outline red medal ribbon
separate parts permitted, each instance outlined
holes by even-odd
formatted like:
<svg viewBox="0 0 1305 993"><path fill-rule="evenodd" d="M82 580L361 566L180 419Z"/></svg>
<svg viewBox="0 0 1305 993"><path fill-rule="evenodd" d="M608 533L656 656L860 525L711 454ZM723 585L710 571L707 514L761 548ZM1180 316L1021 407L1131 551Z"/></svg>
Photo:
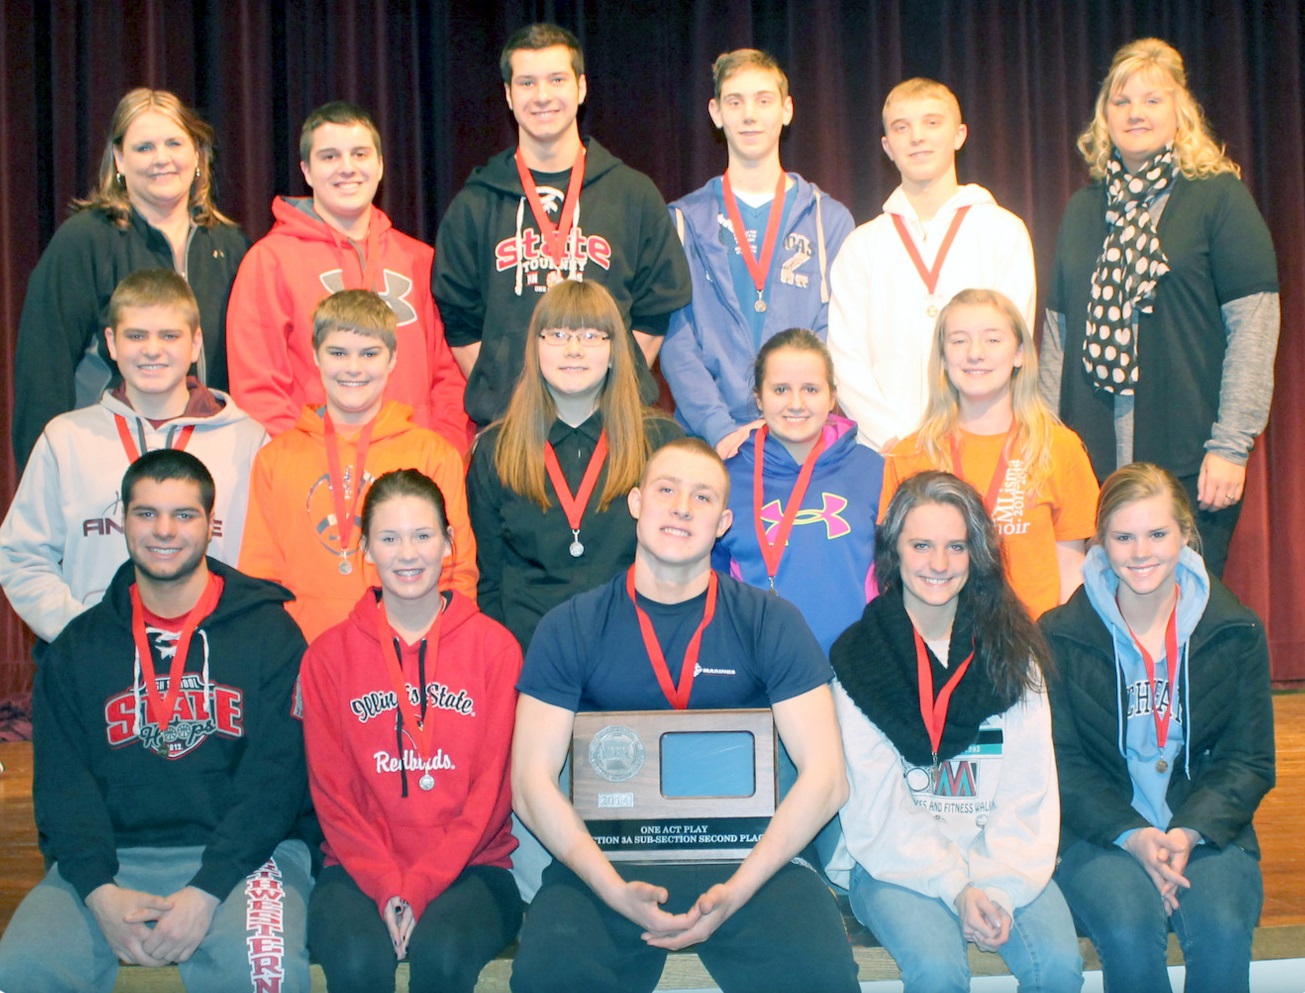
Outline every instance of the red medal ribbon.
<svg viewBox="0 0 1305 993"><path fill-rule="evenodd" d="M937 758L951 697L954 690L973 660L975 653L974 648L944 685L935 701L931 665L923 638L913 625L913 630L916 652L921 715L928 733L935 767L939 763Z"/></svg>
<svg viewBox="0 0 1305 993"><path fill-rule="evenodd" d="M984 503L990 515L995 512L997 500L1006 476L1012 444L1017 432L1017 425L1013 420L999 458L987 488L984 498ZM962 478L962 440L959 429L951 440L953 474Z"/></svg>
<svg viewBox="0 0 1305 993"><path fill-rule="evenodd" d="M1151 692L1152 703L1152 715L1156 730L1157 744L1162 753L1167 741L1170 722L1177 699L1179 675L1179 662L1176 620L1180 590L1176 585L1175 603L1166 627L1165 642L1166 658L1169 671L1169 687L1170 699L1162 718L1157 686L1155 661L1125 620L1129 632L1142 657Z"/></svg>
<svg viewBox="0 0 1305 993"><path fill-rule="evenodd" d="M690 697L701 646L701 640L705 629L714 617L718 587L718 579L714 570L709 572L705 609L702 620L689 641L682 664L678 686L672 683L669 669L650 618L637 602L635 583L635 566L631 565L627 575L627 592L634 606L639 622L642 638L656 677L666 699L673 709L682 710L687 709Z"/></svg>
<svg viewBox="0 0 1305 993"><path fill-rule="evenodd" d="M564 477L554 449L550 442L545 445L545 466L569 525L577 537L584 511L595 488L599 475L608 455L607 433L604 428L599 437L584 474L578 491L573 495Z"/></svg>
<svg viewBox="0 0 1305 993"><path fill-rule="evenodd" d="M891 214L895 229L915 266L931 297L935 293L942 267L961 224L971 206L966 205L958 209L952 220L938 251L932 269L927 268L919 251L902 217L897 214Z"/></svg>
<svg viewBox="0 0 1305 993"><path fill-rule="evenodd" d="M520 182L541 235L544 251L560 269L564 257L566 244L571 232L573 218L577 208L585 170L586 149L582 146L573 165L563 206L556 226L549 219L538 192L537 185L525 163L520 147L516 150L514 158Z"/></svg>
<svg viewBox="0 0 1305 993"><path fill-rule="evenodd" d="M804 461L777 528L774 541L767 539L765 524L761 514L764 503L763 470L764 456L764 443L769 428L764 424L755 432L754 440L753 507L755 528L771 588L775 590L775 578L797 515L807 492L816 462L825 449L825 440L823 431Z"/></svg>
<svg viewBox="0 0 1305 993"><path fill-rule="evenodd" d="M755 286L760 300L764 290L767 276L777 242L780 219L783 212L787 175L781 171L770 208L759 261L754 254L746 235L746 230L731 185L727 169L723 177L723 197L727 212L740 253Z"/></svg>
<svg viewBox="0 0 1305 993"><path fill-rule="evenodd" d="M411 722L416 731L418 749L423 759L429 759L435 721L426 722L427 692L423 679L419 675L419 698L417 704L413 704L407 692L407 685L395 641L397 636L389 622L383 593L376 612L378 639L396 697L396 706ZM443 610L443 597L439 601L439 609L425 638L431 661L430 675L432 679L437 670L440 632Z"/></svg>
<svg viewBox="0 0 1305 993"><path fill-rule="evenodd" d="M186 666L191 640L200 623L209 616L217 605L223 585L217 577L210 573L207 584L196 603L184 617L169 670L168 690L162 695L157 688L157 678L151 646L146 632L145 611L137 584L133 583L129 589L132 612L132 634L145 685L148 719L156 725L161 733L166 731L172 720L181 691L181 678Z"/></svg>
<svg viewBox="0 0 1305 993"><path fill-rule="evenodd" d="M357 446L354 466L357 478L351 497L346 500L345 483L341 471L339 448L335 427L328 411L324 416L324 433L330 485L336 518L341 557L347 558L349 554L349 544L352 534L355 513L363 483L366 459L376 418L372 418L361 430Z"/></svg>
<svg viewBox="0 0 1305 993"><path fill-rule="evenodd" d="M114 414L115 422L120 441L130 463L134 463L142 454L131 434L127 419L120 414ZM171 447L175 450L181 451L185 449L195 430L195 424L190 424L183 427L176 435L176 444Z"/></svg>

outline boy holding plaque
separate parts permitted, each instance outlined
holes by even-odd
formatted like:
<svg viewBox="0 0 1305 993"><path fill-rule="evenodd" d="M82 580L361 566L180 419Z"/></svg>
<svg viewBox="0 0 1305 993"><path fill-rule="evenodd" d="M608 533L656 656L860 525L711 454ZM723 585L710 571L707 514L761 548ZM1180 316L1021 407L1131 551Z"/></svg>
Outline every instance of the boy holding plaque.
<svg viewBox="0 0 1305 993"><path fill-rule="evenodd" d="M396 361L396 314L380 296L367 290L344 290L327 297L313 312L313 349L326 403L305 404L293 429L275 437L254 463L248 519L240 554L241 571L282 583L296 595L287 608L310 641L348 616L359 595L379 581L360 548L359 515L365 493L375 478L392 469L415 468L435 481L446 497L454 550L441 578L441 588L451 588L472 599L476 592L476 549L467 514L461 456L445 438L412 422L412 407L383 397Z"/></svg>
<svg viewBox="0 0 1305 993"><path fill-rule="evenodd" d="M889 93L883 108L883 150L901 173L901 183L883 204L883 213L848 235L833 266L828 341L839 374L839 400L845 412L859 426L859 440L883 454L915 428L924 412L928 395L927 368L933 329L940 309L960 290L971 287L1000 290L1018 306L1029 327L1034 327L1036 283L1031 242L1021 218L1000 207L982 185L958 183L955 158L968 136L956 96L942 83L917 77L900 83Z"/></svg>
<svg viewBox="0 0 1305 993"><path fill-rule="evenodd" d="M813 870L792 860L848 796L826 658L794 606L711 570L713 542L730 526L727 472L713 448L699 439L679 439L656 451L627 502L636 521L637 549L631 570L547 613L536 632L522 673L513 756L513 795L518 814L554 855L523 928L512 976L512 990L652 991L659 979L667 951L693 946L723 991L857 990L856 970L836 903ZM771 707L780 736L798 768L798 778L743 862L615 864L604 855L556 783L571 743L577 711L734 709Z"/></svg>

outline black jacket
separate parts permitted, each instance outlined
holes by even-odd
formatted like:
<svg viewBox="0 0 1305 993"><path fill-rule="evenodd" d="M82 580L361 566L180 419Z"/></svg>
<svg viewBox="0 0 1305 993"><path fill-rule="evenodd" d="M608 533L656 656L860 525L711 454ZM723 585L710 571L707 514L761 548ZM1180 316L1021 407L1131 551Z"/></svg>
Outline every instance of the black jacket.
<svg viewBox="0 0 1305 993"><path fill-rule="evenodd" d="M1275 779L1273 720L1268 651L1262 623L1221 583L1211 576L1209 601L1188 645L1189 708L1185 725L1185 749L1174 764L1166 800L1174 815L1170 827L1191 827L1216 848L1235 844L1258 857L1259 849L1251 818ZM1056 670L1049 682L1062 809L1062 851L1078 839L1109 847L1123 831L1148 826L1146 821L1131 805L1133 787L1120 746L1120 716L1123 707L1111 634L1080 587L1066 604L1043 615L1040 622L1052 650Z"/></svg>
<svg viewBox="0 0 1305 993"><path fill-rule="evenodd" d="M127 228L118 228L104 211L89 208L73 215L58 228L29 278L19 325L14 365L22 373L16 377L12 437L20 471L47 422L56 415L97 401L105 380L119 379L104 340L107 302L119 281L134 271L154 267L174 269L173 251L165 236L132 209ZM225 333L227 302L235 274L250 244L246 234L237 226L196 227L189 243L186 277L198 301L206 365L205 386L226 390L228 386ZM84 355L93 341L99 358L83 368ZM90 378L79 382L78 372Z"/></svg>
<svg viewBox="0 0 1305 993"><path fill-rule="evenodd" d="M130 561L118 570L102 602L72 620L43 656L34 687L34 807L44 852L83 899L101 884L112 882L118 867L116 848L205 846L201 866L190 883L223 900L238 881L261 865L292 831L308 792L300 721L292 714L294 690L306 642L282 605L291 595L279 585L245 576L210 557L207 567L225 583L218 605L194 634L183 676L183 695L164 740L170 755L146 746L145 739L159 737L152 721L137 727L130 587L136 578ZM168 671L155 646L156 671L163 677Z"/></svg>
<svg viewBox="0 0 1305 993"><path fill-rule="evenodd" d="M481 428L503 414L522 368L527 327L537 302L559 270L539 246L538 228L525 198L511 147L474 170L440 222L432 284L451 347L481 342L481 353L468 379L465 408ZM612 294L627 328L655 335L665 335L671 315L690 302L691 280L685 254L660 193L648 177L622 162L592 139L588 139L583 185L565 263L567 272L580 280L598 282ZM557 223L570 172L562 174L534 174L552 222ZM643 402L653 403L658 390L639 350L635 350Z"/></svg>

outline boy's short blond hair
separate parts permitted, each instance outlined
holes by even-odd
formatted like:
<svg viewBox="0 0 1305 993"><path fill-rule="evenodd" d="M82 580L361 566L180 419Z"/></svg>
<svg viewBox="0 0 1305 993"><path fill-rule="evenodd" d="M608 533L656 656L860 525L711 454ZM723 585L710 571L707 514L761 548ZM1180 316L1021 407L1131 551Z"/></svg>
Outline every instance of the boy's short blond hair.
<svg viewBox="0 0 1305 993"><path fill-rule="evenodd" d="M334 331L343 330L379 340L393 354L396 349L397 315L378 294L365 290L343 290L332 294L321 301L313 311L313 347L315 352L321 348L327 336Z"/></svg>
<svg viewBox="0 0 1305 993"><path fill-rule="evenodd" d="M119 282L111 295L107 309L107 325L115 334L121 322L123 309L162 306L174 307L180 312L192 333L200 327L199 310L195 296L185 278L174 270L162 268L146 268L130 273Z"/></svg>
<svg viewBox="0 0 1305 993"><path fill-rule="evenodd" d="M889 93L883 105L882 118L885 133L888 128L888 108L894 101L914 99L937 98L948 104L955 116L957 125L964 123L959 103L954 93L945 85L929 78L915 77L897 84Z"/></svg>
<svg viewBox="0 0 1305 993"><path fill-rule="evenodd" d="M720 54L713 64L714 97L718 102L721 97L723 84L732 76L747 69L755 69L773 74L776 79L781 100L787 100L789 96L789 81L775 58L768 53L757 49L744 48Z"/></svg>

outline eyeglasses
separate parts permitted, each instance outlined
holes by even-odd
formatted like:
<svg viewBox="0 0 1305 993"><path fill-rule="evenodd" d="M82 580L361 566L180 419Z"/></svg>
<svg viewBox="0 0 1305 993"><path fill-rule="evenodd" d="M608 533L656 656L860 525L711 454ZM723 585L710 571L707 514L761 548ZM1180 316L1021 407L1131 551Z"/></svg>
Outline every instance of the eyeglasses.
<svg viewBox="0 0 1305 993"><path fill-rule="evenodd" d="M578 330L555 329L539 332L538 336L545 345L556 347L565 347L571 339L577 341L581 347L587 348L609 343L612 338L608 333L592 329Z"/></svg>

